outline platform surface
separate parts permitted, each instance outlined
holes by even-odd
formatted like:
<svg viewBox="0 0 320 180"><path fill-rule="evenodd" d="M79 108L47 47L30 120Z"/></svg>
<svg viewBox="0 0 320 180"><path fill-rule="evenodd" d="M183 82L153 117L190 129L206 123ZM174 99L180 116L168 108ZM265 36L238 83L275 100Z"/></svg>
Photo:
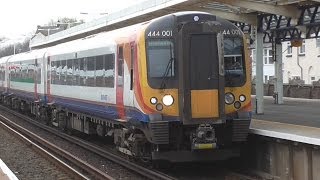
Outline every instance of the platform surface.
<svg viewBox="0 0 320 180"><path fill-rule="evenodd" d="M253 95L252 99L253 109L253 117L250 128L251 133L265 136L288 140L310 144L315 145L320 145L320 99L304 99L288 98L284 98L284 104L279 105L274 103L274 99L271 97L264 97L264 114L260 115L255 114L255 98Z"/></svg>
<svg viewBox="0 0 320 180"><path fill-rule="evenodd" d="M256 107L255 106L255 96L252 97L253 117L251 118L262 120L292 124L305 126L316 127L320 128L320 99L310 99L288 98L284 97L284 104L279 105L274 103L274 99L270 96L264 97L264 115L257 115L255 112Z"/></svg>
<svg viewBox="0 0 320 180"><path fill-rule="evenodd" d="M11 170L7 167L5 163L0 159L0 180L18 180L18 179Z"/></svg>

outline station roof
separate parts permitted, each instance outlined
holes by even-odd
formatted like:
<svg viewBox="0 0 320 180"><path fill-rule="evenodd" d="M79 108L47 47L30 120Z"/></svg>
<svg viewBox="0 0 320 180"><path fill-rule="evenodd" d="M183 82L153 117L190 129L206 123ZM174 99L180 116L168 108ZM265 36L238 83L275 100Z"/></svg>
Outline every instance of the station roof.
<svg viewBox="0 0 320 180"><path fill-rule="evenodd" d="M240 27L243 31L252 34L254 26L260 32L264 32L264 41L269 42L274 40L281 41L296 39L318 37L320 29L320 13L318 9L320 5L320 0L147 0L138 4L107 15L94 21L82 24L46 37L32 39L30 43L30 48L40 48L54 45L60 43L80 38L103 31L108 31L150 20L154 18L179 11L202 11L210 13L232 21Z"/></svg>

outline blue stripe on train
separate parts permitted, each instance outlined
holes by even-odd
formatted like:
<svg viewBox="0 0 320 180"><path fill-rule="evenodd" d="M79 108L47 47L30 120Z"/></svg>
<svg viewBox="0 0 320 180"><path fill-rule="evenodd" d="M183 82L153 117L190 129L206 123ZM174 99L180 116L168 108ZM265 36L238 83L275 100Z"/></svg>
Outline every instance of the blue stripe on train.
<svg viewBox="0 0 320 180"><path fill-rule="evenodd" d="M119 116L117 110L115 106L111 106L106 104L105 106L101 105L84 102L74 100L66 99L59 97L53 97L53 100L55 104L62 106L74 111L84 112L85 113L103 118L114 119L119 119ZM132 120L136 120L144 122L149 122L149 116L145 114L136 109L130 108L125 108L126 116L132 119Z"/></svg>
<svg viewBox="0 0 320 180"><path fill-rule="evenodd" d="M83 102L75 100L66 99L59 97L57 97L53 96L53 102L58 105L68 108L69 110L86 113L90 115L97 116L102 118L113 119L119 119L119 116L117 110L115 106L111 106L106 104L105 106L97 104L87 103L89 102ZM126 116L130 118L133 121L139 121L147 123L149 122L149 117L145 114L135 108L126 108L125 110ZM21 98L25 100L34 101L35 101L34 94L35 93L12 90L8 94L13 93ZM162 118L166 121L179 121L178 117L171 116L171 117L166 116ZM42 103L47 103L47 96L45 96L41 94L39 94L39 98L40 98Z"/></svg>

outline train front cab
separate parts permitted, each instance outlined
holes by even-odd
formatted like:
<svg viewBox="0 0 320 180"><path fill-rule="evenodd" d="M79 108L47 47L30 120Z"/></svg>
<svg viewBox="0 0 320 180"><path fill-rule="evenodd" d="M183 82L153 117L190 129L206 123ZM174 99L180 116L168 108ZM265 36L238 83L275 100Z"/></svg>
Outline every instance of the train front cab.
<svg viewBox="0 0 320 180"><path fill-rule="evenodd" d="M230 23L219 19L212 15L195 13L186 15L182 14L167 16L149 25L145 32L146 40L146 52L147 80L151 90L145 90L145 100L155 112L149 115L150 119L149 127L150 131L150 139L154 146L151 158L173 161L205 161L220 160L239 155L239 149L233 147L240 142L245 142L250 124L250 81L249 68L242 32ZM232 66L228 63L237 64L237 67Z"/></svg>

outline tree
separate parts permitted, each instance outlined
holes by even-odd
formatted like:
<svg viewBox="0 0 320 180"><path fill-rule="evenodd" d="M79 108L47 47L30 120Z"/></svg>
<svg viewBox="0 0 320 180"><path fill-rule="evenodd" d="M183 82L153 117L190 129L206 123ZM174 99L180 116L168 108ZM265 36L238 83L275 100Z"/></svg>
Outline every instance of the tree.
<svg viewBox="0 0 320 180"><path fill-rule="evenodd" d="M12 44L5 46L4 47L0 49L0 58L3 57L11 55L20 53L29 51L30 50L29 45L30 38L26 38L23 42Z"/></svg>

